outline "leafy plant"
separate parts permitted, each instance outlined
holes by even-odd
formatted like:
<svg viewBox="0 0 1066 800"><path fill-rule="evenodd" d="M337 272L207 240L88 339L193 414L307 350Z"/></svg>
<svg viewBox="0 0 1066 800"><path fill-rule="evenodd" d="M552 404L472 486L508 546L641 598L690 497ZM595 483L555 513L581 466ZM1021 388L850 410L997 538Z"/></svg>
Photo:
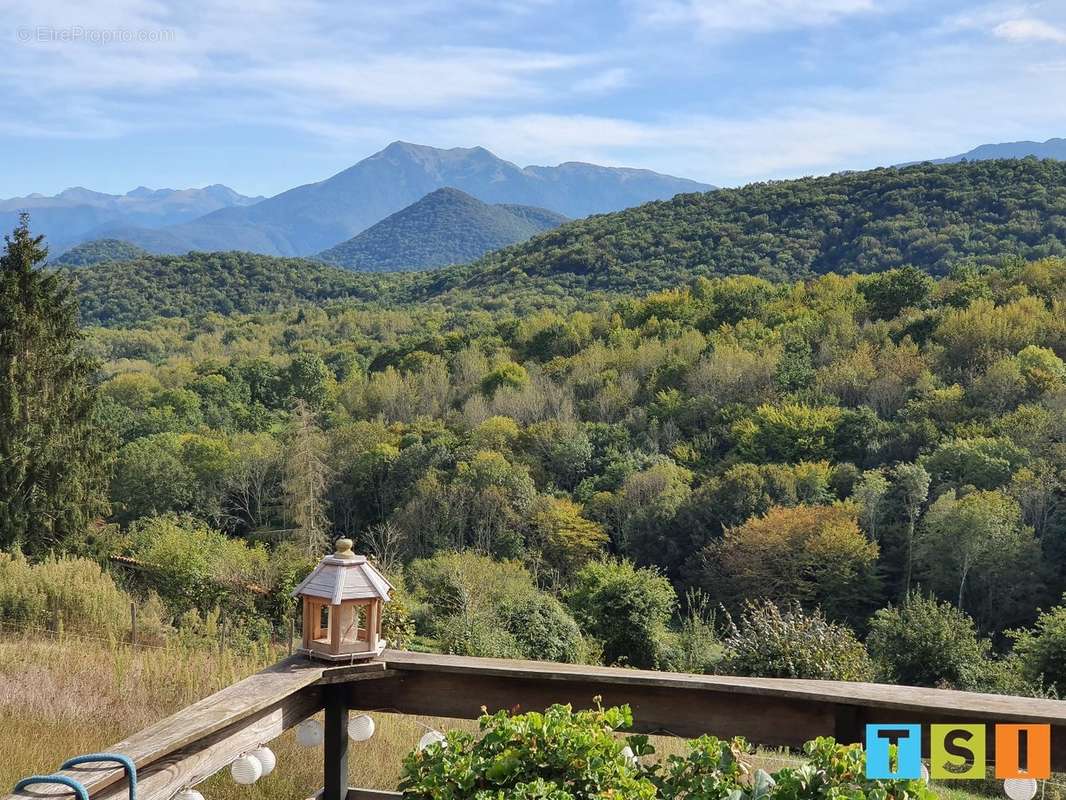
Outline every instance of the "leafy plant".
<svg viewBox="0 0 1066 800"><path fill-rule="evenodd" d="M921 780L872 781L865 778L865 755L860 745L841 745L831 738L819 738L805 744L806 763L770 774L749 764L750 746L741 738L726 740L704 735L687 743L687 753L670 755L661 761L641 760L655 753L646 736L617 736L634 721L629 706L604 709L597 699L594 710L574 712L570 706L555 705L541 713L509 714L505 711L481 716L479 737L463 731L450 731L443 741L406 756L400 788L406 800L511 800L517 798L548 800L653 800L865 800L932 800L936 797Z"/></svg>

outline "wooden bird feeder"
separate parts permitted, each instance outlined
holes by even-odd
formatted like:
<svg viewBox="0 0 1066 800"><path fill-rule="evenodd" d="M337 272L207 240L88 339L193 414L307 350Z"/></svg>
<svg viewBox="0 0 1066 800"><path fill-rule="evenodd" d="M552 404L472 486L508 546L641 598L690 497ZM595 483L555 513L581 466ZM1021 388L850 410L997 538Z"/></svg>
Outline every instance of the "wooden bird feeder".
<svg viewBox="0 0 1066 800"><path fill-rule="evenodd" d="M303 618L302 651L316 658L334 661L345 661L375 657L382 653L386 645L381 633L383 604L389 601L393 586L365 557L352 552L353 541L343 538L337 541L334 553L326 556L293 592L294 597L302 598Z"/></svg>

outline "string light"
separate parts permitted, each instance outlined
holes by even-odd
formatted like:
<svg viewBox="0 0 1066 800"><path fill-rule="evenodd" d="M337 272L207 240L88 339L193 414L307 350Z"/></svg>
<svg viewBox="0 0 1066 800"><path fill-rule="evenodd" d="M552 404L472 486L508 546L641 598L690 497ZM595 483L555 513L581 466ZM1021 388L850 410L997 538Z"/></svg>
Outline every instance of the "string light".
<svg viewBox="0 0 1066 800"><path fill-rule="evenodd" d="M362 742L370 739L374 734L376 725L373 718L365 714L353 717L349 722L348 727L348 734L351 739L356 742Z"/></svg>
<svg viewBox="0 0 1066 800"><path fill-rule="evenodd" d="M434 730L429 730L419 739L418 748L420 752L425 750L434 744L438 744L442 747L446 747L446 737L441 732Z"/></svg>
<svg viewBox="0 0 1066 800"><path fill-rule="evenodd" d="M303 747L316 747L322 744L324 737L324 732L321 723L313 719L308 719L297 725L295 730L297 743Z"/></svg>
<svg viewBox="0 0 1066 800"><path fill-rule="evenodd" d="M1009 778L1004 781L1003 789L1005 793L1010 800L1032 800L1035 796L1038 790L1038 784L1036 780L1029 778Z"/></svg>
<svg viewBox="0 0 1066 800"><path fill-rule="evenodd" d="M277 761L276 756L271 749L264 745L260 745L257 749L253 750L249 755L258 760L262 768L262 777L269 775L274 771Z"/></svg>
<svg viewBox="0 0 1066 800"><path fill-rule="evenodd" d="M254 783L263 775L263 766L256 758L248 754L239 757L233 761L230 768L231 776L236 783L243 785L249 785Z"/></svg>

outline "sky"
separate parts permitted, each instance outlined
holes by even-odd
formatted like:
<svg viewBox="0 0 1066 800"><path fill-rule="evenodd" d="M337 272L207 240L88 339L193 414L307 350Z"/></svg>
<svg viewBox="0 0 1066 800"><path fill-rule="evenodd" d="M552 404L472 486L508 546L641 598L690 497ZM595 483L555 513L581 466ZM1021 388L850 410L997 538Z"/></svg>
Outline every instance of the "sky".
<svg viewBox="0 0 1066 800"><path fill-rule="evenodd" d="M269 195L332 175L396 140L446 147L480 145L521 166L574 160L646 168L725 186L953 155L983 143L1066 136L1066 2L966 2L951 0L428 0L182 0L0 0L4 41L0 63L0 147L7 156L0 177L0 197L55 192L74 185L118 194L138 186L183 188L221 182L245 194Z"/></svg>

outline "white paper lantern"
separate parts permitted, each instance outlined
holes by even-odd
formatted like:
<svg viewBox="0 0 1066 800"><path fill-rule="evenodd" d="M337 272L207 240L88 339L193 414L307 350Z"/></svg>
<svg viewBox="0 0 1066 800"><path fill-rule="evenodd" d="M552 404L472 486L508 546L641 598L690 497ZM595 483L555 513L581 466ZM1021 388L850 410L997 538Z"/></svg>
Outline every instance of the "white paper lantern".
<svg viewBox="0 0 1066 800"><path fill-rule="evenodd" d="M418 745L418 750L423 751L434 744L439 743L442 747L446 747L446 740L444 735L438 731L434 730L429 730L420 739Z"/></svg>
<svg viewBox="0 0 1066 800"><path fill-rule="evenodd" d="M930 774L928 769L924 763L921 766L921 779L924 783L928 784L930 781Z"/></svg>
<svg viewBox="0 0 1066 800"><path fill-rule="evenodd" d="M639 761L631 747L627 745L623 748L622 753L623 756L626 760L630 767L636 768L639 764Z"/></svg>
<svg viewBox="0 0 1066 800"><path fill-rule="evenodd" d="M263 772L262 764L255 757L246 754L234 760L231 765L230 769L231 775L236 783L243 785L248 785L252 784L262 776Z"/></svg>
<svg viewBox="0 0 1066 800"><path fill-rule="evenodd" d="M249 754L260 762L262 769L262 777L269 775L274 771L277 761L276 756L271 749L264 745L263 744Z"/></svg>
<svg viewBox="0 0 1066 800"><path fill-rule="evenodd" d="M374 734L375 730L375 722L371 716L363 714L354 717L349 721L348 728L348 734L351 739L356 742L361 742L369 740Z"/></svg>
<svg viewBox="0 0 1066 800"><path fill-rule="evenodd" d="M1038 790L1038 784L1036 780L1028 778L1009 778L1004 781L1004 791L1010 800L1032 800L1035 796Z"/></svg>
<svg viewBox="0 0 1066 800"><path fill-rule="evenodd" d="M296 726L296 740L299 745L305 747L316 747L322 744L324 737L323 727L319 721L312 719L308 719Z"/></svg>
<svg viewBox="0 0 1066 800"><path fill-rule="evenodd" d="M181 790L174 796L173 800L204 800L204 796L198 791L192 788L185 788Z"/></svg>

